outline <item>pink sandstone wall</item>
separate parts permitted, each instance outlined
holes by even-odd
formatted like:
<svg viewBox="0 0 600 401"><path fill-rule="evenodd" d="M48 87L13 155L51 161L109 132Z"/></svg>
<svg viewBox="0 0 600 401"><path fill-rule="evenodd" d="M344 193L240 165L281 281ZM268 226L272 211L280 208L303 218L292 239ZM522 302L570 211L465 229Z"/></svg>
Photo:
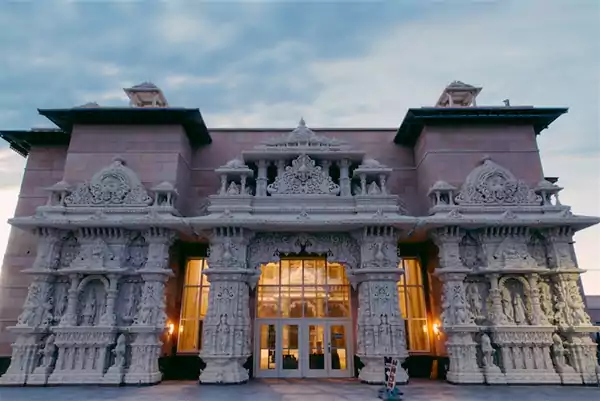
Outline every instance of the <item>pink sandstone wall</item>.
<svg viewBox="0 0 600 401"><path fill-rule="evenodd" d="M532 127L524 126L496 126L470 127L425 127L415 147L415 157L418 185L419 199L425 200L426 194L431 185L439 180L443 180L459 188L468 174L485 155L489 155L495 162L509 169L518 179L522 179L531 186L535 186L543 177L543 171L535 134ZM421 213L425 213L429 206L429 202L423 202Z"/></svg>
<svg viewBox="0 0 600 401"><path fill-rule="evenodd" d="M20 312L27 293L30 277L20 271L31 266L35 258L37 245L34 237L29 233L19 229L13 228L10 233L0 276L0 356L11 355L10 345L15 338L4 329L8 326L14 325ZM62 179L67 149L52 147L36 147L30 151L25 169L18 202L16 207L15 216L28 216L34 214L36 207L46 204L47 194L42 188L51 186Z"/></svg>

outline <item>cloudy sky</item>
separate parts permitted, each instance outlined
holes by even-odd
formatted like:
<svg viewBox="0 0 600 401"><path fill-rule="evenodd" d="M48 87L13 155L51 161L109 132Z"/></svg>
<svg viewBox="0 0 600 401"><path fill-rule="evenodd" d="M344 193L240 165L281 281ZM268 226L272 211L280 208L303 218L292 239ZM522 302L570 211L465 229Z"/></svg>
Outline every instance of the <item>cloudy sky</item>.
<svg viewBox="0 0 600 401"><path fill-rule="evenodd" d="M67 107L95 100L102 105L126 105L121 88L150 79L164 90L172 105L200 108L209 127L292 127L302 114L311 126L350 126L398 127L408 107L432 105L445 85L456 79L484 87L478 104L498 105L508 97L513 105L568 106L570 110L539 137L546 176L558 176L565 189L561 200L579 214L600 215L600 131L599 126L600 2L593 0L436 1L418 0L375 1L272 1L234 2L87 1L8 1L0 4L0 129L20 129L50 125L36 113L36 108ZM0 220L5 221L14 212L24 161L1 144L0 153ZM580 267L591 270L584 279L587 292L600 294L600 228L592 228L575 236ZM5 246L9 226L0 227L0 252Z"/></svg>

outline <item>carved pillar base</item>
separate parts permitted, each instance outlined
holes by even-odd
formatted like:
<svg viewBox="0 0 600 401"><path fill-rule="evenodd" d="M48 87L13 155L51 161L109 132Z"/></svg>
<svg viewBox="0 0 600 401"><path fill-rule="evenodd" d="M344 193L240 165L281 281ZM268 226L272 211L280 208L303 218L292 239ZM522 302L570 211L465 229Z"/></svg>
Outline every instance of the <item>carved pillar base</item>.
<svg viewBox="0 0 600 401"><path fill-rule="evenodd" d="M44 386L48 383L48 379L52 373L53 367L47 367L39 366L28 376L26 384L29 386Z"/></svg>
<svg viewBox="0 0 600 401"><path fill-rule="evenodd" d="M123 384L125 379L126 369L122 367L112 366L106 373L102 378L102 384L109 384L118 385Z"/></svg>
<svg viewBox="0 0 600 401"><path fill-rule="evenodd" d="M29 375L34 371L39 359L39 352L41 348L40 340L44 333L36 333L35 329L25 328L19 328L20 331L26 330L30 333L22 333L18 335L16 341L12 345L12 353L11 362L8 369L0 379L0 385L7 386L21 386L26 384Z"/></svg>
<svg viewBox="0 0 600 401"><path fill-rule="evenodd" d="M382 384L385 380L385 372L384 357L366 356L359 356L364 366L360 371L358 377L363 383L372 384ZM397 384L408 384L409 377L405 369L399 365L397 366L396 381Z"/></svg>
<svg viewBox="0 0 600 401"><path fill-rule="evenodd" d="M589 333L597 330L593 327L582 327L578 328L571 328L578 331L566 334L567 341L566 346L569 352L571 364L579 374L584 384L598 384L598 377L596 373L597 365L597 346L592 340Z"/></svg>
<svg viewBox="0 0 600 401"><path fill-rule="evenodd" d="M446 345L450 361L449 371L447 373L446 378L448 382L456 384L477 384L486 382L488 377L484 378L482 372L477 363L476 354L477 356L477 345L473 340L473 336L472 332L453 332L451 328L446 329L448 338ZM489 370L489 379L493 382L497 382L498 378L494 375L494 370Z"/></svg>
<svg viewBox="0 0 600 401"><path fill-rule="evenodd" d="M129 368L123 381L127 384L154 384L159 383L162 379L162 374L159 369L158 360L160 353L162 343L159 339L159 333L153 328L137 327L133 330L139 331L135 336L134 340L131 344L131 358Z"/></svg>
<svg viewBox="0 0 600 401"><path fill-rule="evenodd" d="M202 384L235 384L244 383L249 380L249 373L247 369L243 368L243 364L245 363L247 358L239 358L213 357L203 356L203 360L206 364L206 368L201 373L199 377L199 382Z"/></svg>

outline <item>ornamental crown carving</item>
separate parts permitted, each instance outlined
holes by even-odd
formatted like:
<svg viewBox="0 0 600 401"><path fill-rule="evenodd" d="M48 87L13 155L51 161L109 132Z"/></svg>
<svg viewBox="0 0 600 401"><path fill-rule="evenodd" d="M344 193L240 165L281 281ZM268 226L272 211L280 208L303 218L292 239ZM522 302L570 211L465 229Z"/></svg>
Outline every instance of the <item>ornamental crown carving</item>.
<svg viewBox="0 0 600 401"><path fill-rule="evenodd" d="M456 204L460 205L479 206L511 206L515 205L524 206L540 206L542 199L526 184L522 181L516 179L514 175L507 169L497 164L488 157L486 157L479 166L473 169L466 179L458 195L455 199Z"/></svg>
<svg viewBox="0 0 600 401"><path fill-rule="evenodd" d="M64 202L66 206L84 206L117 207L121 206L136 207L143 207L148 206L152 203L152 199L147 192L136 173L125 165L124 161L120 158L116 157L110 165L100 170L92 177L91 181L80 184L65 198Z"/></svg>
<svg viewBox="0 0 600 401"><path fill-rule="evenodd" d="M307 127L303 118L302 117L297 127L297 128L292 131L277 138L273 138L264 142L263 146L267 148L338 148L343 145L346 145L346 142L333 138L329 138L318 135L313 131Z"/></svg>
<svg viewBox="0 0 600 401"><path fill-rule="evenodd" d="M340 186L334 183L328 172L324 171L321 167L316 165L315 161L304 153L292 161L292 165L286 167L284 173L278 176L273 183L267 186L267 193L274 195L337 195L340 191Z"/></svg>

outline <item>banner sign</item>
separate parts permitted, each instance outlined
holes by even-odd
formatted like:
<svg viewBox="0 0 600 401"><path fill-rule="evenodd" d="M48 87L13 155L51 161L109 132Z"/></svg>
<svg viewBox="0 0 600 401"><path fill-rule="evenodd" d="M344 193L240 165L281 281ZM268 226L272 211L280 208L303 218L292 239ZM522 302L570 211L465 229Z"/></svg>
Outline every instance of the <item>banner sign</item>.
<svg viewBox="0 0 600 401"><path fill-rule="evenodd" d="M390 357L384 357L385 369L385 378L386 388L389 390L393 390L396 385L396 376L398 363L397 359Z"/></svg>

